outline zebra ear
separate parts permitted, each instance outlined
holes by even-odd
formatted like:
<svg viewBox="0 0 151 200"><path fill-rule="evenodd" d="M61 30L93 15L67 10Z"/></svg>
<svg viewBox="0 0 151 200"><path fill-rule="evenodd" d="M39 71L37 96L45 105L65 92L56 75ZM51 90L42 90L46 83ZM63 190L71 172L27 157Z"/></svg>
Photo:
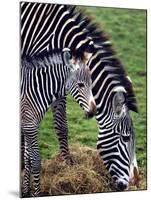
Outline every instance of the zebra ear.
<svg viewBox="0 0 151 200"><path fill-rule="evenodd" d="M72 57L71 50L68 48L64 48L63 51L63 57L65 65L67 65L67 67L71 70L69 71L73 72L80 68L80 66L78 62Z"/></svg>
<svg viewBox="0 0 151 200"><path fill-rule="evenodd" d="M70 65L71 65L71 58L72 60L71 50L68 48L64 48L63 51L63 58L66 66L67 64L67 66Z"/></svg>
<svg viewBox="0 0 151 200"><path fill-rule="evenodd" d="M119 115L121 112L123 105L125 101L125 96L124 92L119 91L115 93L113 100L113 108L115 112L115 113Z"/></svg>

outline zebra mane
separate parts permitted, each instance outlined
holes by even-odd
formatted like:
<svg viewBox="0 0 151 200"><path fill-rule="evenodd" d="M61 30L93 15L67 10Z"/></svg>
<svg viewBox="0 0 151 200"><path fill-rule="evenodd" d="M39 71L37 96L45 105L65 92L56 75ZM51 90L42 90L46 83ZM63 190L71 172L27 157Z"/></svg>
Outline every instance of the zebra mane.
<svg viewBox="0 0 151 200"><path fill-rule="evenodd" d="M22 66L31 67L37 67L42 68L40 67L45 67L45 65L50 65L61 64L65 65L67 64L64 59L63 54L63 50L59 49L54 49L56 50L52 50L48 52L49 51L45 51L40 54L32 56L27 55L22 57L21 60L21 62Z"/></svg>
<svg viewBox="0 0 151 200"><path fill-rule="evenodd" d="M75 19L76 23L80 25L83 29L92 42L88 43L91 44L85 48L87 49L84 50L94 53L99 50L104 52L104 54L102 54L101 52L99 56L102 60L104 55L104 57L108 57L105 61L107 66L111 66L113 69L113 73L118 75L119 76L114 76L113 79L120 81L121 84L125 89L127 93L127 105L129 109L135 112L138 112L137 104L136 99L131 81L129 79L123 65L117 56L116 52L113 48L108 36L107 35L102 29L101 31L100 25L96 24L97 23L92 23L92 18L85 16L89 16L88 14L86 15L86 11L84 10L81 11L77 9L74 9L77 7L68 5L66 5L68 11L69 9L71 17ZM81 50L83 53L84 49L80 49L79 52L77 50L76 55L77 57L81 55ZM112 69L111 72L112 74Z"/></svg>

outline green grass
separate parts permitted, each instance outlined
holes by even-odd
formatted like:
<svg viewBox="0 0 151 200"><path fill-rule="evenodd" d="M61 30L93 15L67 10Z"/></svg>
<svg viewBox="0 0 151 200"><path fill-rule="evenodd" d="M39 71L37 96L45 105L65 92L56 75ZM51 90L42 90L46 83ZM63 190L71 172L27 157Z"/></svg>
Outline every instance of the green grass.
<svg viewBox="0 0 151 200"><path fill-rule="evenodd" d="M113 47L117 52L118 56L124 65L128 73L132 80L137 99L139 111L139 114L132 113L132 116L134 124L136 139L136 150L138 163L139 167L146 169L146 144L147 140L146 125L146 12L143 10L114 9L110 8L103 8L87 7L86 10L89 14L93 16L93 20L111 37L110 39L113 43ZM96 148L96 142L98 131L95 119L89 120L84 119L84 113L70 96L68 98L67 110L69 130L69 144L78 143ZM57 138L54 132L52 120L52 115L48 112L47 112L44 119L41 124L39 132L39 140L41 155L43 159L51 158L54 153L58 152L59 148Z"/></svg>

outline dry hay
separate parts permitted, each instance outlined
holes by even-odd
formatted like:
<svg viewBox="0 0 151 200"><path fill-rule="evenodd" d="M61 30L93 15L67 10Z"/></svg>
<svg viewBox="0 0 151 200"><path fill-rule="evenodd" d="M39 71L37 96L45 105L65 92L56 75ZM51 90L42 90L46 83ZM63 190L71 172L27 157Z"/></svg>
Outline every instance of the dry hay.
<svg viewBox="0 0 151 200"><path fill-rule="evenodd" d="M73 165L66 164L62 159L60 155L56 155L50 160L42 160L41 179L41 188L42 196L52 195L75 194L83 194L103 192L107 192L116 191L114 182L108 172L104 167L103 162L98 154L97 150L93 149L89 147L83 147L77 144L70 147L71 157L73 161ZM146 189L146 183L145 172L141 172L141 184L137 187L131 184L128 190L139 190Z"/></svg>
<svg viewBox="0 0 151 200"><path fill-rule="evenodd" d="M105 168L101 159L96 150L88 147L82 147L78 145L73 145L70 149L72 159L74 164L72 165L66 164L61 158L59 154L55 156L50 160L43 160L42 162L41 183L41 187L42 193L51 195L72 194L95 193L100 192L104 192L115 191L114 185L111 177Z"/></svg>

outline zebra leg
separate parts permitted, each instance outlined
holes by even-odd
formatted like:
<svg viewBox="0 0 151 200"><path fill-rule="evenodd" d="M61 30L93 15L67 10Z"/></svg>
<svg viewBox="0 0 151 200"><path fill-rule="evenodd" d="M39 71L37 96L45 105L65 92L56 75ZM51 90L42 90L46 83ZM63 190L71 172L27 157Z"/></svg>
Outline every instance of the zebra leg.
<svg viewBox="0 0 151 200"><path fill-rule="evenodd" d="M32 146L32 151L31 155L32 153L31 160L32 171L34 178L34 192L33 196L40 196L40 176L41 162L39 150L38 143L36 139L34 143Z"/></svg>
<svg viewBox="0 0 151 200"><path fill-rule="evenodd" d="M21 132L21 136L20 147L20 157L21 167L21 171L24 170L24 153L25 147L24 136L23 132Z"/></svg>
<svg viewBox="0 0 151 200"><path fill-rule="evenodd" d="M68 128L67 124L66 107L66 96L55 101L51 106L53 114L54 121L54 125L55 131L58 137L60 149L61 155L64 161L65 160L68 164L72 164L73 162L71 158L68 146Z"/></svg>
<svg viewBox="0 0 151 200"><path fill-rule="evenodd" d="M21 153L24 153L23 160L22 162L24 163L24 170L23 174L24 172L23 184L22 193L22 197L29 197L30 195L30 181L31 165L30 160L29 149L26 142L24 140L24 152Z"/></svg>
<svg viewBox="0 0 151 200"><path fill-rule="evenodd" d="M23 193L26 194L30 192L30 174L32 169L33 179L33 184L34 192L32 196L40 196L40 173L41 163L39 149L37 139L37 128L33 127L35 128L30 129L32 128L28 129L31 131L25 133L24 135L25 143L24 159L25 169L23 185Z"/></svg>

